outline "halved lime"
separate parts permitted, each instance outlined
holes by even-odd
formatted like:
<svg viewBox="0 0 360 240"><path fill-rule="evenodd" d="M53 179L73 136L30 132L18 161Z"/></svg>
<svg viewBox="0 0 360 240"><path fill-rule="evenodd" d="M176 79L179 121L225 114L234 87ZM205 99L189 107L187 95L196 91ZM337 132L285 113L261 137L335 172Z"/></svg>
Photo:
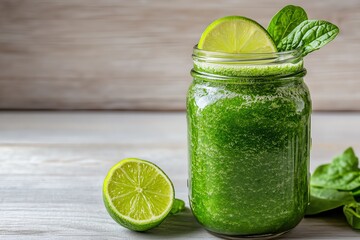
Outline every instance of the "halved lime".
<svg viewBox="0 0 360 240"><path fill-rule="evenodd" d="M206 28L201 37L198 44L198 48L201 49L210 51L230 53L262 53L277 52L276 46L268 33L261 25L254 21L245 17L239 16L228 16L216 20L213 22Z"/></svg>
<svg viewBox="0 0 360 240"><path fill-rule="evenodd" d="M133 158L129 158L121 161L112 167L105 178L103 186L103 198L106 209L114 220L121 225L129 229L136 231L145 231L159 225L166 217L172 208L174 201L174 188L170 180L161 169L154 164L144 160Z"/></svg>

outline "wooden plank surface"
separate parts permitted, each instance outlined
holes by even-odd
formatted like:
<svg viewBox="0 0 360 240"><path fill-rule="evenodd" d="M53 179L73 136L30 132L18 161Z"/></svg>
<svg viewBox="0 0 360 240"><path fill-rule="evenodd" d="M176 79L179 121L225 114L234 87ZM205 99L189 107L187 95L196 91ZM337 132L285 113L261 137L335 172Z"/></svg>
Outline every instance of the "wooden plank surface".
<svg viewBox="0 0 360 240"><path fill-rule="evenodd" d="M312 93L314 110L360 110L360 81L358 81L358 67L360 63L360 34L357 30L360 23L360 0L299 1L261 0L256 1L234 0L219 1L211 0L179 0L175 1L157 0L148 1L140 0L127 1L123 0L64 0L60 1L44 0L1 0L0 5L0 108L9 109L140 109L175 110L184 109L186 91L191 79L189 73L192 64L191 59L192 49L206 25L216 18L226 15L244 15L257 20L266 27L272 15L286 4L298 4L305 8L311 18L326 19L338 25L342 32L335 41L320 51L312 54L305 59L308 72L306 79Z"/></svg>
<svg viewBox="0 0 360 240"><path fill-rule="evenodd" d="M117 225L108 215L103 205L101 191L102 182L109 168L122 158L129 157L137 157L151 160L162 168L174 182L177 197L185 200L188 208L186 183L187 171L186 122L184 113L146 113L42 112L35 113L25 112L0 112L0 239L132 239L217 239L201 228L192 215L189 209L179 215L170 218L157 228L145 233L131 232ZM360 154L360 113L340 114L317 113L313 115L312 136L313 140L311 166L312 171L317 165L327 162L350 145ZM292 231L281 239L359 239L360 233L351 229L341 214L332 214L322 217L306 218Z"/></svg>

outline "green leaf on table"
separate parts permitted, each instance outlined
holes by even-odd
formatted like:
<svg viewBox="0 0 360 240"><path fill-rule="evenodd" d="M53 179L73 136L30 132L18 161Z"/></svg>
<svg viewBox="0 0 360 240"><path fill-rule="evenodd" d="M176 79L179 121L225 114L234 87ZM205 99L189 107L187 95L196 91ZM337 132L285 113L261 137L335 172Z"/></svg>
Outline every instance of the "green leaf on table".
<svg viewBox="0 0 360 240"><path fill-rule="evenodd" d="M351 203L349 204L344 206L343 211L346 217L347 221L352 228L360 230L360 203Z"/></svg>
<svg viewBox="0 0 360 240"><path fill-rule="evenodd" d="M306 215L312 215L316 214L337 208L345 205L351 203L355 202L355 200L353 196L350 192L334 190L334 189L321 188L315 187L311 187L310 190L310 203L306 210Z"/></svg>
<svg viewBox="0 0 360 240"><path fill-rule="evenodd" d="M268 32L271 36L274 41L274 42L277 46L284 37L285 37L295 28L302 22L308 19L306 13L304 9L298 6L290 5L289 5L281 9L276 15L275 14L271 20L267 29Z"/></svg>
<svg viewBox="0 0 360 240"><path fill-rule="evenodd" d="M352 148L349 148L344 151L344 153L334 158L333 161L329 164L322 165L317 168L311 177L311 186L333 189L349 191L353 190L360 187L360 170L358 166L358 159L355 154Z"/></svg>
<svg viewBox="0 0 360 240"><path fill-rule="evenodd" d="M286 51L296 49L301 49L303 56L322 47L328 43L336 37L339 32L339 28L335 25L329 22L322 20L306 20L301 23L295 28L284 38L280 42L277 46L279 51Z"/></svg>
<svg viewBox="0 0 360 240"><path fill-rule="evenodd" d="M184 201L179 199L175 199L171 210L170 209L170 214L173 215L174 215L184 210L185 208L185 203Z"/></svg>

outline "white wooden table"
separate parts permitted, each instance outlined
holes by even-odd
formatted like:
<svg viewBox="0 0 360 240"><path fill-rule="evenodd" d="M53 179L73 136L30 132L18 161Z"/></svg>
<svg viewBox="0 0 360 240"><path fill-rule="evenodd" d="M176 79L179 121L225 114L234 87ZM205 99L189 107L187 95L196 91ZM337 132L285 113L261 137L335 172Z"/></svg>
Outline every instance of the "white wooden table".
<svg viewBox="0 0 360 240"><path fill-rule="evenodd" d="M0 112L0 239L171 239L217 239L204 230L195 220L188 209L182 214L171 217L160 226L146 233L137 233L124 229L112 220L103 206L101 189L103 179L110 167L123 158L136 157L150 160L157 164L167 173L174 183L177 197L187 201L187 189L186 185L187 171L186 119L184 113L139 113L103 112ZM349 146L353 146L360 156L360 113L317 113L313 115L312 132L313 141L312 150L311 169L322 163L330 161L331 157L340 153ZM306 218L292 231L281 239L360 239L360 231L355 231L350 228L341 214L332 214L322 217Z"/></svg>

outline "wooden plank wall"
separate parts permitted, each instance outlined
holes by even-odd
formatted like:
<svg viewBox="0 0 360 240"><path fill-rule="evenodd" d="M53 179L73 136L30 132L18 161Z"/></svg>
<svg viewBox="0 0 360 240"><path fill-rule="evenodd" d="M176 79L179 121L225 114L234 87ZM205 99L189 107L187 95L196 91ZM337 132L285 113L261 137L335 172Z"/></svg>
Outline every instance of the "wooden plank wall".
<svg viewBox="0 0 360 240"><path fill-rule="evenodd" d="M192 46L196 43L205 26L213 20L224 15L244 15L256 19L265 27L273 14L286 4L303 5L311 18L326 19L337 24L342 32L335 41L321 50L307 57L306 62L308 73L306 80L312 92L314 110L360 110L360 82L359 75L360 53L360 0L297 1L259 0L255 1L235 0L220 1L216 0L178 0L174 1L160 0L63 0L0 0L0 108L5 109L109 109L138 110L183 110L185 106L185 94L191 80L189 73L192 64L191 59Z"/></svg>

